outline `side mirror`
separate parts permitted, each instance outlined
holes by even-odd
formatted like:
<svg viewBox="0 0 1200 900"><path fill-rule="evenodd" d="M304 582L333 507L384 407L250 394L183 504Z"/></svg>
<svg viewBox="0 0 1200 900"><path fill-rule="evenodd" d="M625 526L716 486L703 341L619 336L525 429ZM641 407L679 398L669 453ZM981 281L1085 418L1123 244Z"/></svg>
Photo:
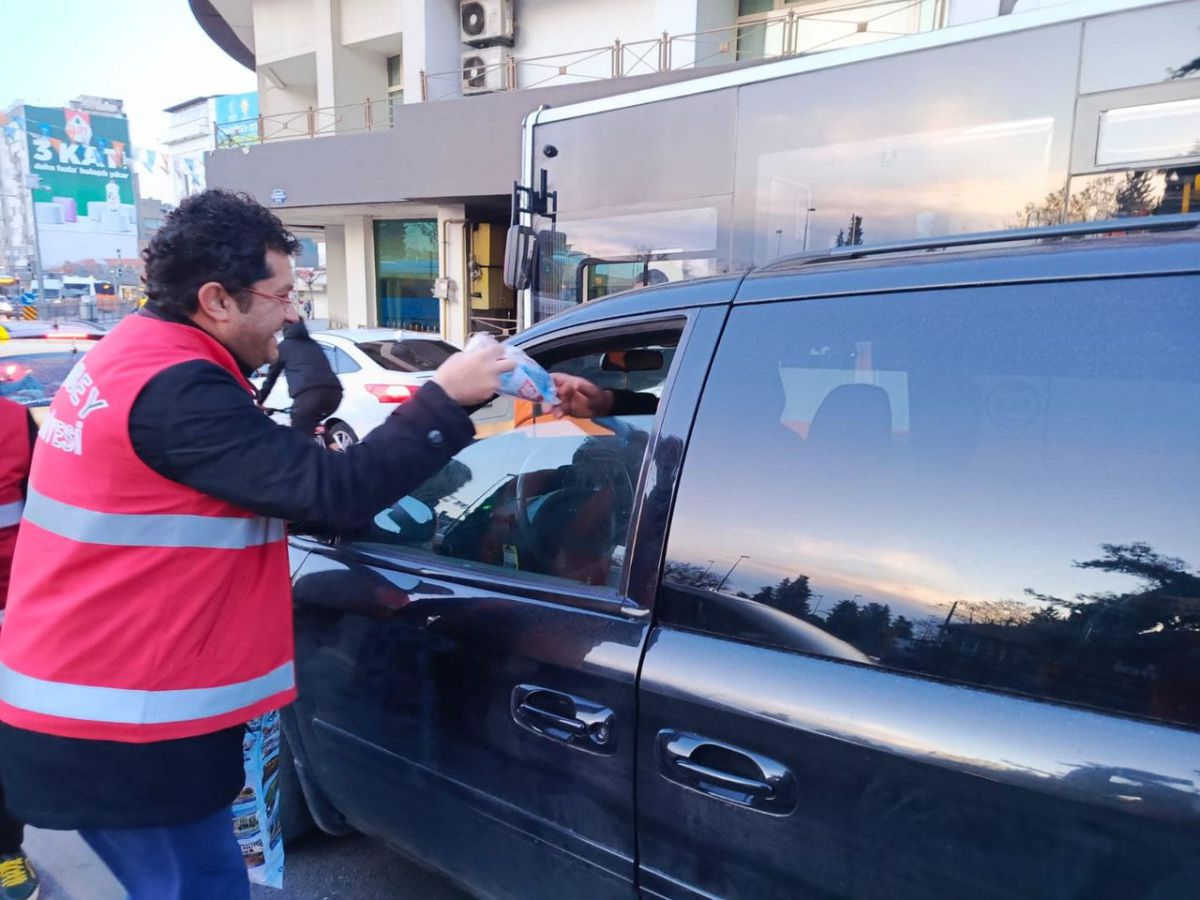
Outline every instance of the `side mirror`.
<svg viewBox="0 0 1200 900"><path fill-rule="evenodd" d="M422 543L433 539L436 529L436 519L432 509L426 504L410 496L405 496L392 506L376 515L374 524L383 530L395 535L404 543Z"/></svg>
<svg viewBox="0 0 1200 900"><path fill-rule="evenodd" d="M604 354L601 361L601 370L612 372L631 372L660 371L664 364L664 356L662 351L637 349L618 351L610 351Z"/></svg>
<svg viewBox="0 0 1200 900"><path fill-rule="evenodd" d="M536 244L536 234L531 227L523 225L514 225L509 228L506 238L503 277L505 285L514 290L526 290L530 285L533 257Z"/></svg>

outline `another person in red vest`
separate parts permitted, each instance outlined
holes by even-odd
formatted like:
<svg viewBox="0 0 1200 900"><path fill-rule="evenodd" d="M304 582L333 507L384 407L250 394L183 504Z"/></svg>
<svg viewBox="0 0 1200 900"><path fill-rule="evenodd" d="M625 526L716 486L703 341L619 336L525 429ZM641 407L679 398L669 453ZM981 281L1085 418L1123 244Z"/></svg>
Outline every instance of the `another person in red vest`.
<svg viewBox="0 0 1200 900"><path fill-rule="evenodd" d="M7 599L10 573L29 471L33 441L37 432L27 408L8 400L0 399L0 622L2 622ZM30 900L36 896L39 887L37 877L22 849L24 824L11 817L4 808L4 795L0 789L0 900Z"/></svg>
<svg viewBox="0 0 1200 900"><path fill-rule="evenodd" d="M0 776L12 813L35 827L78 830L136 900L247 900L249 883L233 832L230 805L244 783L242 736L246 721L290 702L296 696L286 522L318 523L330 531L354 530L424 481L474 438L472 422L462 407L490 399L509 364L498 346L452 356L414 396L347 453L331 454L295 430L277 425L259 413L247 374L277 357L275 333L296 319L291 260L299 244L274 215L245 196L209 190L183 201L144 251L149 302L94 346L61 386L40 429L15 554L6 623L0 634Z"/></svg>

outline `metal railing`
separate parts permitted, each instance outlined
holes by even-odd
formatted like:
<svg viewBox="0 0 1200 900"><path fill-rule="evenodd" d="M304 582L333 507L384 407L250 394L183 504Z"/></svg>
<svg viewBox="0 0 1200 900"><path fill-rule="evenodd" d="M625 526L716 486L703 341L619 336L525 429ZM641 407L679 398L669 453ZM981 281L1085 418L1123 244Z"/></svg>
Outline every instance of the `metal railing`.
<svg viewBox="0 0 1200 900"><path fill-rule="evenodd" d="M216 125L214 131L217 149L226 149L273 141L311 138L321 136L392 128L394 121L394 110L401 103L398 99L390 98L330 107L312 107L292 113L268 115Z"/></svg>
<svg viewBox="0 0 1200 900"><path fill-rule="evenodd" d="M58 321L69 320L94 322L100 324L114 323L137 309L137 301L120 299L108 296L84 297L44 299L38 300L33 306L36 310L36 319L43 321Z"/></svg>
<svg viewBox="0 0 1200 900"><path fill-rule="evenodd" d="M697 68L727 62L781 58L806 54L945 27L947 0L866 0L848 3L831 1L817 8L779 10L743 17L731 25L631 42L615 40L612 44L535 57L508 56L497 63L475 65L468 70L419 74L421 102L434 102L477 93L504 92ZM313 107L292 113L269 115L215 126L217 148L225 148L274 141L392 128L396 108L403 101L393 98L331 107Z"/></svg>

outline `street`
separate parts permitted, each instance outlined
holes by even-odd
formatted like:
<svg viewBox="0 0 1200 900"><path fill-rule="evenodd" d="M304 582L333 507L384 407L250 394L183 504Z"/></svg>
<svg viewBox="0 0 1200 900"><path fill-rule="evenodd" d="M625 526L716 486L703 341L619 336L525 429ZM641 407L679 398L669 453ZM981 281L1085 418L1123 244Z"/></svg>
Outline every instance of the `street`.
<svg viewBox="0 0 1200 900"><path fill-rule="evenodd" d="M414 900L469 900L469 896L454 886L404 859L379 843L358 834L339 839L316 833L301 840L287 855L285 867L285 888L281 891L257 885L251 887L252 900ZM75 832L47 831L27 828L25 846L41 879L42 889L39 900L122 900L126 896L119 884Z"/></svg>

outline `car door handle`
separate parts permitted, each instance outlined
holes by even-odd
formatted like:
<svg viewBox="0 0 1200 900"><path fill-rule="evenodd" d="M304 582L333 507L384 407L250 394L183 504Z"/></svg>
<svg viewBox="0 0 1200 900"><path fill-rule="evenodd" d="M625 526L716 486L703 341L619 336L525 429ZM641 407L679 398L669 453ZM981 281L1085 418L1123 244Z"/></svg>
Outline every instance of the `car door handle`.
<svg viewBox="0 0 1200 900"><path fill-rule="evenodd" d="M562 742L591 753L610 754L615 748L615 715L612 710L580 697L534 685L522 684L513 689L510 708L514 721L524 728L541 736Z"/></svg>
<svg viewBox="0 0 1200 900"><path fill-rule="evenodd" d="M741 791L756 797L768 798L774 795L776 789L765 781L742 777L707 766L696 763L684 758L674 759L674 765L688 773L697 781L703 780L733 790Z"/></svg>
<svg viewBox="0 0 1200 900"><path fill-rule="evenodd" d="M531 700L526 700L519 704L518 711L524 721L540 721L545 728L551 728L560 730L573 737L582 737L586 735L587 727L581 720L558 715L535 705Z"/></svg>
<svg viewBox="0 0 1200 900"><path fill-rule="evenodd" d="M741 806L776 815L787 815L795 809L797 798L796 780L788 769L772 759L717 741L665 728L657 734L657 745L660 768L667 779L691 789Z"/></svg>

